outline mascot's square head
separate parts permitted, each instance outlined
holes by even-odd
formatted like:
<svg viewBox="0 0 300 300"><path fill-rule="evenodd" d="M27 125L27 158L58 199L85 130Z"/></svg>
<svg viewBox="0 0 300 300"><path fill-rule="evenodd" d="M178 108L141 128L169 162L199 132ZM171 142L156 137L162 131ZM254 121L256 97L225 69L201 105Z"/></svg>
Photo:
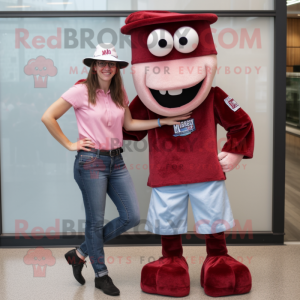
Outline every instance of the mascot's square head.
<svg viewBox="0 0 300 300"><path fill-rule="evenodd" d="M141 11L130 14L125 21L125 25L121 29L122 34L131 34L133 76L134 84L139 97L148 109L160 115L167 116L173 116L186 113L198 107L206 98L211 88L212 83L217 67L217 52L215 48L210 25L217 21L218 17L214 14L187 14L173 13L166 11Z"/></svg>

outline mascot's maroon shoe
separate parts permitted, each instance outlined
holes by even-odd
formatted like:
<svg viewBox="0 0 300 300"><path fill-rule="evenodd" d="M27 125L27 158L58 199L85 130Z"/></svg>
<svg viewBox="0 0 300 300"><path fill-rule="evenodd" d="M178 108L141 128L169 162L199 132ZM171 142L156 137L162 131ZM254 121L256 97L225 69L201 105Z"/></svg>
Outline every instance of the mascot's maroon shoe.
<svg viewBox="0 0 300 300"><path fill-rule="evenodd" d="M159 260L148 263L142 268L141 277L141 289L145 292L155 294L177 297L183 297L189 295L190 289L190 279L188 269L188 265L185 259L182 255L183 251L182 246L181 235L170 235L168 236L161 236L162 248L162 252L163 256L159 258Z"/></svg>
<svg viewBox="0 0 300 300"><path fill-rule="evenodd" d="M201 271L201 276L200 281L201 285L204 289L205 294L213 297L217 297L238 294L243 294L248 292L251 290L252 282L251 274L248 268L243 264L239 262L227 254L227 250L224 232L212 235L210 234L205 235L206 242L207 256L203 264Z"/></svg>

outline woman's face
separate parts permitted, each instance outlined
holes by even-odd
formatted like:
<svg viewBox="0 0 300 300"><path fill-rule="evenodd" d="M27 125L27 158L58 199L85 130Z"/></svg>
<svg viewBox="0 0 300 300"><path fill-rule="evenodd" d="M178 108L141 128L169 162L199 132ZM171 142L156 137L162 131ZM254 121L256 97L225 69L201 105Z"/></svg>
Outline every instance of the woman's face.
<svg viewBox="0 0 300 300"><path fill-rule="evenodd" d="M115 75L117 67L116 66L116 62L110 61L104 61L101 60L97 61L94 67L94 70L96 70L98 77L99 78L104 81L111 81L112 77ZM111 64L111 66L108 65ZM113 65L115 66L112 66Z"/></svg>

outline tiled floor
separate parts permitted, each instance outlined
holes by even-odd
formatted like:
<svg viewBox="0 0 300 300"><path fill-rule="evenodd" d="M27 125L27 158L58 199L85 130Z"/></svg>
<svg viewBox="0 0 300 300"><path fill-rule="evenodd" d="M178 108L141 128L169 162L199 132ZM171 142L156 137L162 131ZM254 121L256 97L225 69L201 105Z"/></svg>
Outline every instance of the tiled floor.
<svg viewBox="0 0 300 300"><path fill-rule="evenodd" d="M172 298L148 294L141 291L140 286L140 277L141 269L145 263L161 256L161 247L157 246L147 247L106 247L105 252L109 274L121 292L120 296L114 297L108 296L94 287L94 273L89 260L83 270L83 274L86 280L86 284L82 286L74 279L71 266L65 261L64 254L71 248L43 248L39 250L46 259L36 260L38 250L25 248L21 249L0 249L0 300L7 300L53 300L64 299L68 300L99 299L155 299L170 299ZM252 275L252 290L248 294L224 297L219 299L268 300L300 300L300 244L291 244L280 246L228 246L230 255L247 265ZM213 299L204 294L199 282L202 262L206 255L205 246L184 246L184 255L187 259L189 265L191 284L190 295L183 299ZM34 271L43 261L49 264L44 270L44 275ZM33 254L27 253L30 249Z"/></svg>

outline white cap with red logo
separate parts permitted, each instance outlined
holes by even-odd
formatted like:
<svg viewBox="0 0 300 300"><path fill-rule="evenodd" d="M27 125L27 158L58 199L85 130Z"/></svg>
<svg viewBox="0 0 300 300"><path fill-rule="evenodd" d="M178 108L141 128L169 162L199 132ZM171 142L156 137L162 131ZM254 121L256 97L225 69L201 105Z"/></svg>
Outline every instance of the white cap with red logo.
<svg viewBox="0 0 300 300"><path fill-rule="evenodd" d="M118 56L114 46L110 43L101 43L96 46L96 50L93 57L87 57L83 59L83 63L87 66L90 67L93 60L114 61L119 63L120 69L127 67L129 63L123 60L118 59Z"/></svg>

